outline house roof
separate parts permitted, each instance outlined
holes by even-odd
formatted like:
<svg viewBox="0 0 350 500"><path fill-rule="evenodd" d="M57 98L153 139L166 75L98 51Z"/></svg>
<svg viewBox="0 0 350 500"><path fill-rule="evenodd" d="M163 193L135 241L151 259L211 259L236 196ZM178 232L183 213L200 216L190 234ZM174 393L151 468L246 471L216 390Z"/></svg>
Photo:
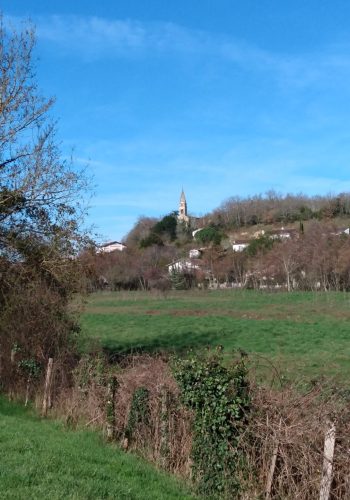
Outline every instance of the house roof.
<svg viewBox="0 0 350 500"><path fill-rule="evenodd" d="M111 242L107 242L100 245L101 248L102 246L102 248L114 245L119 245L126 246L126 245L118 241L109 241Z"/></svg>

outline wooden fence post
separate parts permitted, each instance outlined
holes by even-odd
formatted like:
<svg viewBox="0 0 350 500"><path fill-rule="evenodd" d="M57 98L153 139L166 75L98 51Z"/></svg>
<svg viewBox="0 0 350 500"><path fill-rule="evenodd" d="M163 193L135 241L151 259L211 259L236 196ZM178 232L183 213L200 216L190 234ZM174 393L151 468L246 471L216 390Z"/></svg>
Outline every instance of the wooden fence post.
<svg viewBox="0 0 350 500"><path fill-rule="evenodd" d="M26 388L26 393L25 402L24 406L27 407L29 400L30 385L31 381L31 376L29 375L27 379Z"/></svg>
<svg viewBox="0 0 350 500"><path fill-rule="evenodd" d="M274 473L275 471L276 463L278 454L279 442L279 436L276 436L274 441L275 441L273 449L272 457L269 471L267 479L265 497L266 500L270 499L271 495L272 486ZM280 420L278 429L280 433L281 427L281 420Z"/></svg>
<svg viewBox="0 0 350 500"><path fill-rule="evenodd" d="M319 500L328 500L330 495L330 491L332 479L333 458L334 454L335 442L335 426L334 422L329 422L329 427L325 434L324 449L324 454L322 475Z"/></svg>
<svg viewBox="0 0 350 500"><path fill-rule="evenodd" d="M265 496L266 500L270 499L274 473L276 465L276 463L278 452L279 443L278 439L276 439L275 444L273 450L271 462L266 485L266 494Z"/></svg>
<svg viewBox="0 0 350 500"><path fill-rule="evenodd" d="M43 402L42 410L42 414L45 416L47 415L47 411L48 409L51 405L51 387L52 383L53 365L53 358L49 358L47 367L45 383Z"/></svg>
<svg viewBox="0 0 350 500"><path fill-rule="evenodd" d="M160 421L160 458L161 466L165 469L167 465L169 450L169 446L168 439L169 441L168 430L169 421L168 402L168 393L166 387L162 387L161 392L161 398Z"/></svg>
<svg viewBox="0 0 350 500"><path fill-rule="evenodd" d="M11 364L14 364L15 362L16 352L17 352L13 347L11 350L10 356Z"/></svg>
<svg viewBox="0 0 350 500"><path fill-rule="evenodd" d="M115 396L117 385L117 380L115 376L111 376L108 382L107 389L106 415L106 429L107 439L111 441L114 437L115 429Z"/></svg>

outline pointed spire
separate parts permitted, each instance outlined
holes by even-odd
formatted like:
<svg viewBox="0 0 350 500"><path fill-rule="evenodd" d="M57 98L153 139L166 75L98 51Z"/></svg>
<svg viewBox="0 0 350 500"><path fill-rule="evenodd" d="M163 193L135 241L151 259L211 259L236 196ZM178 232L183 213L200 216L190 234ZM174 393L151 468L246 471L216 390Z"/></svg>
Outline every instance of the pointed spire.
<svg viewBox="0 0 350 500"><path fill-rule="evenodd" d="M179 206L178 219L179 221L184 222L187 224L189 220L189 218L187 214L187 204L185 194L183 188L181 193Z"/></svg>

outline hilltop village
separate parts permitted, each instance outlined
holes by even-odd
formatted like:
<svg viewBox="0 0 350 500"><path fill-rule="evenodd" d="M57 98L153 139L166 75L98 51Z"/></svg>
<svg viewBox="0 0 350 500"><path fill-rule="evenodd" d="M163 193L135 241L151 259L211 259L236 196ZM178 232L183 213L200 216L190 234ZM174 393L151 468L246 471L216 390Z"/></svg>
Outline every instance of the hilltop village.
<svg viewBox="0 0 350 500"><path fill-rule="evenodd" d="M122 242L109 242L97 248L104 283L113 288L177 288L181 287L239 288L308 289L347 289L350 285L350 266L346 257L350 252L350 200L348 195L342 194L336 197L284 196L271 192L264 196L258 196L246 199L234 198L228 200L211 213L199 218L190 214L185 193L182 189L177 210L159 219L142 217Z"/></svg>

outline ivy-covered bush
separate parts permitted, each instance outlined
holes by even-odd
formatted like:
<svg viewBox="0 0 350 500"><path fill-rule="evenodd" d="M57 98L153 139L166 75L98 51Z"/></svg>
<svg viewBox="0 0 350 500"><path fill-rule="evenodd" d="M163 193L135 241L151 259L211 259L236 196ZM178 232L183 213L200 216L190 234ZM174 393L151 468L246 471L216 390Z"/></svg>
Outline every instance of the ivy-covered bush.
<svg viewBox="0 0 350 500"><path fill-rule="evenodd" d="M237 476L238 467L242 459L239 452L238 439L245 425L247 411L249 410L249 389L246 369L242 360L231 366L224 366L220 351L203 356L193 355L187 359L177 359L174 364L174 375L180 387L184 404L194 412L194 432L192 452L193 468L193 475L198 484L200 493L214 497L232 497L238 492L240 485Z"/></svg>
<svg viewBox="0 0 350 500"><path fill-rule="evenodd" d="M255 239L251 240L246 250L247 254L251 257L254 257L260 252L266 253L268 251L272 248L275 242L275 240L268 235L261 235L261 236Z"/></svg>
<svg viewBox="0 0 350 500"><path fill-rule="evenodd" d="M78 387L80 391L84 392L88 392L88 391L92 385L104 387L108 376L106 360L98 353L97 353L83 355L78 364L74 370L73 375L76 387Z"/></svg>
<svg viewBox="0 0 350 500"><path fill-rule="evenodd" d="M128 418L128 422L125 430L125 434L128 439L132 438L134 432L138 425L148 423L150 413L149 408L149 390L144 387L140 387L136 389L133 395L131 406Z"/></svg>
<svg viewBox="0 0 350 500"><path fill-rule="evenodd" d="M195 238L199 243L204 244L209 244L211 243L215 245L220 245L222 239L224 235L219 229L213 226L209 226L209 227L202 229L195 234Z"/></svg>

